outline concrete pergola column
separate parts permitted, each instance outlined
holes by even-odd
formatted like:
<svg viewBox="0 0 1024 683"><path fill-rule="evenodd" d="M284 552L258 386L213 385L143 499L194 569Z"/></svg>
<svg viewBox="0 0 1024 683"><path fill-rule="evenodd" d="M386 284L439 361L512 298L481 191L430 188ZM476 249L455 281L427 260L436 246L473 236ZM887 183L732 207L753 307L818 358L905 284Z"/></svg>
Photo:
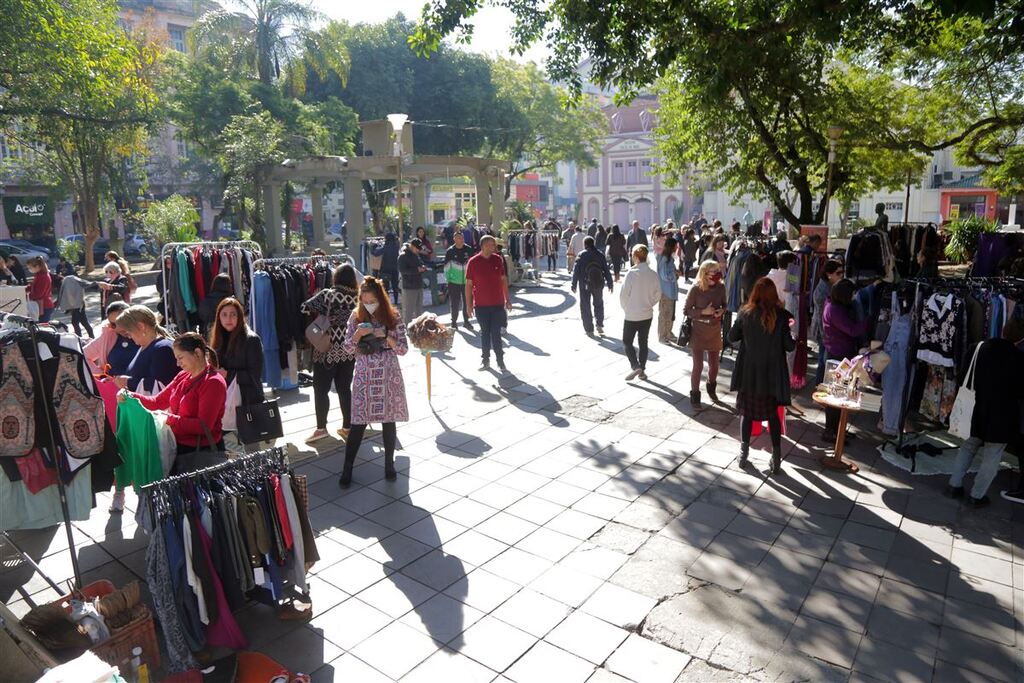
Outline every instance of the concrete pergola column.
<svg viewBox="0 0 1024 683"><path fill-rule="evenodd" d="M358 246L366 236L363 207L362 180L358 174L352 174L344 177L344 215L346 223L346 232L349 254L355 256L358 252Z"/></svg>
<svg viewBox="0 0 1024 683"><path fill-rule="evenodd" d="M426 218L426 182L421 179L416 182L412 187L412 225L414 230L421 226L429 231Z"/></svg>
<svg viewBox="0 0 1024 683"><path fill-rule="evenodd" d="M505 220L505 174L499 169L494 176L490 178L491 200L491 211L495 232L499 229L502 221Z"/></svg>
<svg viewBox="0 0 1024 683"><path fill-rule="evenodd" d="M311 197L313 220L313 247L327 249L327 242L324 222L323 201L323 185L315 183L309 186Z"/></svg>
<svg viewBox="0 0 1024 683"><path fill-rule="evenodd" d="M266 245L266 256L273 256L283 251L283 245L281 233L281 183L268 183L263 186L264 202L264 210L263 217Z"/></svg>
<svg viewBox="0 0 1024 683"><path fill-rule="evenodd" d="M491 210L490 206L491 196L489 180L485 172L482 171L477 173L475 177L476 195L477 204L476 209L476 220L477 224L485 224L489 225L491 222Z"/></svg>

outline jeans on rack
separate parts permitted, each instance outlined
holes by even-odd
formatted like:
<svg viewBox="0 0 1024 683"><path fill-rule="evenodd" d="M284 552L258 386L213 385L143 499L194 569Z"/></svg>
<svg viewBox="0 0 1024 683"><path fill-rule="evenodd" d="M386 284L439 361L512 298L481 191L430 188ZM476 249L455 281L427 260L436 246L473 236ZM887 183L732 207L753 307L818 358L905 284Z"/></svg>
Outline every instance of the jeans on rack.
<svg viewBox="0 0 1024 683"><path fill-rule="evenodd" d="M982 460L971 490L971 496L976 499L983 498L998 472L1003 453L1006 448L1006 444L1002 444L985 442L976 437L971 437L963 443L954 462L954 469L948 484L953 487L961 487L965 476L976 454L980 452Z"/></svg>
<svg viewBox="0 0 1024 683"><path fill-rule="evenodd" d="M900 422L904 407L904 396L909 371L908 367L912 326L911 315L895 315L891 322L889 332L884 345L885 352L889 355L890 361L881 376L883 394L882 399L882 430L885 434L894 435L900 432Z"/></svg>

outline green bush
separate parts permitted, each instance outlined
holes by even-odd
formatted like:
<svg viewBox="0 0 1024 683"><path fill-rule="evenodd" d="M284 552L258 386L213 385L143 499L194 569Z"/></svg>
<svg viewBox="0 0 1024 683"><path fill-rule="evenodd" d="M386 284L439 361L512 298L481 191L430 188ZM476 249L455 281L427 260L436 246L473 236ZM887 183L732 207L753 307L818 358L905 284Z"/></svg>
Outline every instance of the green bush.
<svg viewBox="0 0 1024 683"><path fill-rule="evenodd" d="M995 223L986 219L975 216L954 221L946 225L945 229L950 235L950 239L945 251L946 257L955 264L963 264L973 259L976 252L980 234L987 232L994 232L998 229Z"/></svg>
<svg viewBox="0 0 1024 683"><path fill-rule="evenodd" d="M77 241L69 240L58 240L57 246L59 255L71 264L77 264L82 250L82 243Z"/></svg>
<svg viewBox="0 0 1024 683"><path fill-rule="evenodd" d="M142 226L140 232L149 240L153 242L158 249L167 243L196 241L198 237L197 226L200 220L199 214L187 198L175 194L164 200L152 202L141 218Z"/></svg>

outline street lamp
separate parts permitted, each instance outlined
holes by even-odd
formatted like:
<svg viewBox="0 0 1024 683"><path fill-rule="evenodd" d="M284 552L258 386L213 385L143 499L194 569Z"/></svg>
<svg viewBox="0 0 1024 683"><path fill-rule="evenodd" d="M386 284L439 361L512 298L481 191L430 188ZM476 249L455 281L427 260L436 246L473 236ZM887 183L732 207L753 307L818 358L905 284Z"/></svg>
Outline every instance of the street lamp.
<svg viewBox="0 0 1024 683"><path fill-rule="evenodd" d="M828 219L829 205L831 200L834 169L837 158L837 149L838 141L844 131L841 126L833 125L827 129L827 134L829 142L828 167L824 217L823 223L828 226Z"/></svg>
<svg viewBox="0 0 1024 683"><path fill-rule="evenodd" d="M391 126L394 137L392 148L392 155L398 158L397 164L398 168L397 179L397 203L398 225L397 233L400 237L403 233L402 214L402 158L403 154L402 139L402 131L408 119L408 115L395 113L396 114L388 114L386 118Z"/></svg>

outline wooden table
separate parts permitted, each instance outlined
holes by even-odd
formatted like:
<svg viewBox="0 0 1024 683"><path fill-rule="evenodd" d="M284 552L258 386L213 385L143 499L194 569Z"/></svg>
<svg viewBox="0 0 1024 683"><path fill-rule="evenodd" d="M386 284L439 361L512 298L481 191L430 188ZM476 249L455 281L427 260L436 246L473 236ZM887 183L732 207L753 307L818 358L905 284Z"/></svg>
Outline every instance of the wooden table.
<svg viewBox="0 0 1024 683"><path fill-rule="evenodd" d="M840 410L840 419L836 439L834 454L830 456L822 456L818 461L826 468L854 473L859 470L857 465L842 458L844 451L849 410L860 412L860 405L847 401L838 400L826 392L815 392L811 398L820 405Z"/></svg>

